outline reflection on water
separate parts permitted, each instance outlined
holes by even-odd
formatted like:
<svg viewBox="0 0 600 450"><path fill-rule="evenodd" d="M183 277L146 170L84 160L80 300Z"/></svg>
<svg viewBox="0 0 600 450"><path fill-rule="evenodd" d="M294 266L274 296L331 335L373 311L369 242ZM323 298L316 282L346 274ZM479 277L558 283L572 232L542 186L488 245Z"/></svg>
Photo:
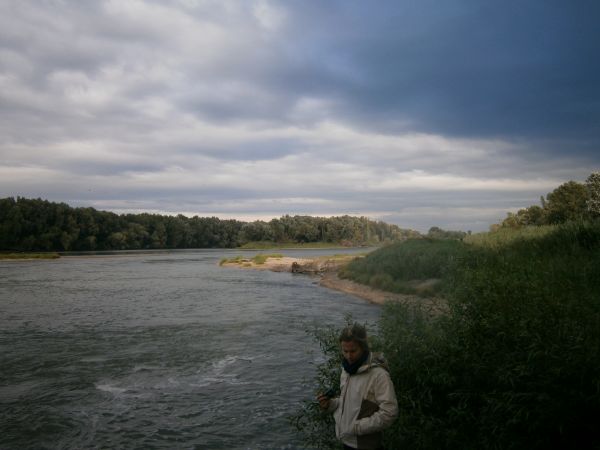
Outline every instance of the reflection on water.
<svg viewBox="0 0 600 450"><path fill-rule="evenodd" d="M375 323L380 309L347 295L321 288L312 278L301 275L219 268L217 261L240 251L205 250L197 251L134 253L85 257L66 257L52 261L0 261L0 448L299 448L303 446L285 419L302 400L313 395L310 379L319 356L318 348L304 328L329 322L341 324L346 313ZM322 250L283 251L288 256L311 256L342 252Z"/></svg>

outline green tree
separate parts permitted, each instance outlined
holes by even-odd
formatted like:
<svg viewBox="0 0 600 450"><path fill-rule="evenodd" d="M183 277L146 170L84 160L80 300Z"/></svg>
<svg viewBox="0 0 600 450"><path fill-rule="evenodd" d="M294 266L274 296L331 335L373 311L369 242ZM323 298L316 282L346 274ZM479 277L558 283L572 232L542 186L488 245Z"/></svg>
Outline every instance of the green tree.
<svg viewBox="0 0 600 450"><path fill-rule="evenodd" d="M594 172L587 178L585 184L587 191L588 196L586 205L588 211L591 215L595 217L600 216L600 172Z"/></svg>
<svg viewBox="0 0 600 450"><path fill-rule="evenodd" d="M64 215L62 232L60 236L60 242L63 250L67 251L71 250L73 243L77 241L80 232L75 215L73 214L73 210L65 209L61 209Z"/></svg>
<svg viewBox="0 0 600 450"><path fill-rule="evenodd" d="M241 242L264 241L268 241L273 240L273 234L271 228L269 224L263 221L258 220L253 222L247 223L243 225L240 234L240 238Z"/></svg>
<svg viewBox="0 0 600 450"><path fill-rule="evenodd" d="M466 232L460 231L444 230L436 226L430 228L427 234L427 237L437 239L456 239L461 240L466 236Z"/></svg>
<svg viewBox="0 0 600 450"><path fill-rule="evenodd" d="M285 231L285 227L281 220L277 219L272 219L269 223L269 225L274 242L285 242L287 238Z"/></svg>
<svg viewBox="0 0 600 450"><path fill-rule="evenodd" d="M156 249L165 248L167 236L166 232L166 228L163 222L157 222L155 225L150 237L150 247Z"/></svg>
<svg viewBox="0 0 600 450"><path fill-rule="evenodd" d="M98 213L92 208L77 208L75 211L76 215L76 219L79 229L79 236L77 241L74 245L74 250L95 250L97 243L97 235L99 231L99 228L95 220L95 215Z"/></svg>
<svg viewBox="0 0 600 450"><path fill-rule="evenodd" d="M554 224L575 220L580 220L587 217L587 207L588 193L585 185L574 181L570 181L561 185L546 196L546 206L549 223Z"/></svg>
<svg viewBox="0 0 600 450"><path fill-rule="evenodd" d="M167 248L178 248L183 247L186 239L186 230L184 224L183 216L179 216L175 217L168 217L166 222L167 234Z"/></svg>
<svg viewBox="0 0 600 450"><path fill-rule="evenodd" d="M0 228L0 240L3 249L18 250L24 220L23 215L14 199L3 199L0 211L0 216L2 219L2 224Z"/></svg>
<svg viewBox="0 0 600 450"><path fill-rule="evenodd" d="M319 240L320 234L317 224L316 220L314 218L307 216L296 216L295 221L294 240L297 242L303 242L307 243L311 242L315 242Z"/></svg>
<svg viewBox="0 0 600 450"><path fill-rule="evenodd" d="M526 225L544 225L546 222L546 215L544 210L541 206L533 205L525 209L526 221Z"/></svg>
<svg viewBox="0 0 600 450"><path fill-rule="evenodd" d="M127 248L126 243L127 245L127 237L125 233L121 232L115 232L110 234L108 238L108 242L109 249L120 250Z"/></svg>
<svg viewBox="0 0 600 450"><path fill-rule="evenodd" d="M527 208L519 210L516 214L509 212L501 225L502 228L519 228L523 226L530 226L534 225L537 226L547 224L547 211L537 205L533 205Z"/></svg>
<svg viewBox="0 0 600 450"><path fill-rule="evenodd" d="M126 243L126 249L140 249L148 247L148 240L149 236L147 230L143 225L136 223L129 223L127 229L125 233Z"/></svg>

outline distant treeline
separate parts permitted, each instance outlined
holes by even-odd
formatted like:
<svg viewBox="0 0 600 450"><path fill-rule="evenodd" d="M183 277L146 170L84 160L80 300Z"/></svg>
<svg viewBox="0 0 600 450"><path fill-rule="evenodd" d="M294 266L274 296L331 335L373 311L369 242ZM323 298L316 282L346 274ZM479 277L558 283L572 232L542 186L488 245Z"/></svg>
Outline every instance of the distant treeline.
<svg viewBox="0 0 600 450"><path fill-rule="evenodd" d="M262 221L246 222L235 220L222 220L216 217L188 217L181 215L173 216L153 214L119 214L89 208L74 208L64 203L55 203L40 199L12 198L0 199L0 251L81 251L190 248L232 248L256 241L271 241L277 243L298 243L327 242L346 245L371 245L418 236L417 232L379 221L374 221L364 217L341 216L337 217L285 216L268 222Z"/></svg>

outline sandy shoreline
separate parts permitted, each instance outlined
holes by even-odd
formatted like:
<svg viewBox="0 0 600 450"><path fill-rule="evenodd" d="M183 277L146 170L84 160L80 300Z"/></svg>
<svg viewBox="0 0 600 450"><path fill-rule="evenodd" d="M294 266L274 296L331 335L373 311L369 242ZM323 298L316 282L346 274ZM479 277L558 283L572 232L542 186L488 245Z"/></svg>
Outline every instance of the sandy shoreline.
<svg viewBox="0 0 600 450"><path fill-rule="evenodd" d="M382 305L386 302L396 302L421 304L434 313L438 313L444 310L444 300L437 298L427 298L416 295L399 294L381 290L345 279L339 278L338 273L339 268L349 262L354 257L342 258L325 258L307 259L287 257L274 258L270 257L262 264L257 264L249 259L233 262L226 262L221 266L260 270L269 270L277 272L296 272L319 276L319 285L331 289L355 296L374 304Z"/></svg>

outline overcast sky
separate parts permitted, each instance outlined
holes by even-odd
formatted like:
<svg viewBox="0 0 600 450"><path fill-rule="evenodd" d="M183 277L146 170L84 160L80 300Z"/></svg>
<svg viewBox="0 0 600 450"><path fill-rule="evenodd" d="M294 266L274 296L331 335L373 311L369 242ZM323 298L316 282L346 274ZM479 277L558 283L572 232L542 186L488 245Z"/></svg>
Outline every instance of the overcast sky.
<svg viewBox="0 0 600 450"><path fill-rule="evenodd" d="M362 215L426 232L431 227L480 231L503 219L507 212L538 203L539 198L570 179L581 182L600 165L600 3L596 0L503 0L289 1L243 0L113 1L0 1L0 197L25 196L119 212L149 212L266 220L286 214L333 215Z"/></svg>

